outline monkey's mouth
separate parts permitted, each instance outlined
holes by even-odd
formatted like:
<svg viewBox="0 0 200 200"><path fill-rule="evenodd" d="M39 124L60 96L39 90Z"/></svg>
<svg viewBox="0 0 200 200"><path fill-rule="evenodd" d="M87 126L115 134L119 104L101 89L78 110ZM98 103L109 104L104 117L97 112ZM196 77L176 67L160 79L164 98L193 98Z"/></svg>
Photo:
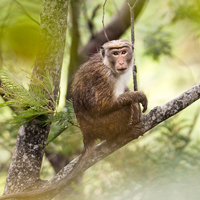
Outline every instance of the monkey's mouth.
<svg viewBox="0 0 200 200"><path fill-rule="evenodd" d="M117 69L117 71L122 72L126 71L127 68L119 68L121 69Z"/></svg>

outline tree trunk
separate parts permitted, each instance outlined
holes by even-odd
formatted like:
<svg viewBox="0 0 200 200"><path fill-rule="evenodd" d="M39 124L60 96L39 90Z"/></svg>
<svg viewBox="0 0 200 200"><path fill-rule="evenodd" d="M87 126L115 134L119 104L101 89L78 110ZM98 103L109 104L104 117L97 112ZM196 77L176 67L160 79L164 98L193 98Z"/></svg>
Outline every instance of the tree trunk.
<svg viewBox="0 0 200 200"><path fill-rule="evenodd" d="M45 181L41 181L39 177L46 140L50 129L50 125L44 126L41 125L39 120L36 119L26 125L20 127L15 148L10 167L7 177L5 186L4 195L18 192L22 191L31 190L35 188L39 188L41 183ZM43 7L41 13L41 38L40 45L34 66L33 75L41 80L43 79L43 76L46 71L50 74L53 79L54 87L54 93L55 99L58 92L60 80L60 75L63 59L64 49L66 36L68 4L68 0L43 0Z"/></svg>

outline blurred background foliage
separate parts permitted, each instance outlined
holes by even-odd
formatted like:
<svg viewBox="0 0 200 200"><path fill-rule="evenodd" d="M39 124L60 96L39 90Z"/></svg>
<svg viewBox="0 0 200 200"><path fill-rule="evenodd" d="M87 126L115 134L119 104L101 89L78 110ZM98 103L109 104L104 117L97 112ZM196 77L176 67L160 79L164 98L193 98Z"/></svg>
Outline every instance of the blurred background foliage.
<svg viewBox="0 0 200 200"><path fill-rule="evenodd" d="M70 191L63 191L70 195L70 199L106 199L159 200L169 200L199 199L200 169L199 134L200 130L199 109L200 103L197 101L179 114L163 123L138 140L131 143L97 164L86 171L82 177L72 184ZM139 89L145 92L149 100L149 110L158 105L164 104L191 87L200 80L200 26L199 22L200 16L200 1L196 0L187 1L183 0L176 1L172 0L161 1L157 0L150 0L142 12L135 26L136 49L135 54L138 71L138 79ZM23 70L32 71L39 41L39 34L40 13L42 5L42 0L1 0L0 7L0 68L11 72L25 84L29 81L26 74ZM72 127L47 146L41 176L46 179L50 178L64 165L79 154L82 148L82 137L79 129ZM7 120L11 119L13 114L11 108L1 108L0 113L0 194L2 194L18 130L14 129ZM91 32L88 28L88 22L95 8L100 5L93 20L94 33L102 29L102 7L104 0L86 0L80 2L79 11L78 26L80 35L79 48L83 47L91 37ZM67 80L66 76L69 65L73 24L69 15L66 47L61 80L61 98L60 111L64 108ZM120 8L122 1L108 0L105 11L105 24L109 23L111 18ZM59 129L58 125L52 124L50 136ZM130 28L121 37L130 40ZM60 167L52 165L53 158ZM132 87L132 81L130 80L129 86ZM61 199L66 199L62 195Z"/></svg>

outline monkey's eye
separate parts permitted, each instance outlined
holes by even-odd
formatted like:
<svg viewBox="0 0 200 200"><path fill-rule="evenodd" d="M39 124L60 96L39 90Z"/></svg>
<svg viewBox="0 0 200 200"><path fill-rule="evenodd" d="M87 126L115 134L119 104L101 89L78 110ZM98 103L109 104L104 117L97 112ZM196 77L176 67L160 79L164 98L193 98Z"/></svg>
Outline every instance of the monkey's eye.
<svg viewBox="0 0 200 200"><path fill-rule="evenodd" d="M114 54L115 56L120 54L117 52L113 52L113 56Z"/></svg>
<svg viewBox="0 0 200 200"><path fill-rule="evenodd" d="M122 50L122 54L126 54L126 53L125 49L123 52Z"/></svg>

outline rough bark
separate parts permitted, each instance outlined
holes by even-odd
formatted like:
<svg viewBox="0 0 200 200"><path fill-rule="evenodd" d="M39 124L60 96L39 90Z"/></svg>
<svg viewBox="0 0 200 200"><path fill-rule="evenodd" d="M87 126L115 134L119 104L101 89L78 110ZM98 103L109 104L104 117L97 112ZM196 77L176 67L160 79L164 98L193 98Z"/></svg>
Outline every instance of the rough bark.
<svg viewBox="0 0 200 200"><path fill-rule="evenodd" d="M61 171L57 173L53 179L43 184L42 189L38 190L34 190L30 192L26 193L21 193L9 195L0 198L0 199L7 199L13 197L17 199L27 199L28 197L32 197L29 199L50 199L57 195L61 190L69 185L79 174L87 169L96 163L133 140L137 139L137 138L163 121L176 114L200 98L200 82L182 94L176 98L165 104L161 106L156 107L148 113L141 116L141 121L135 128L133 132L125 137L117 139L113 144L107 144L105 141L96 146L95 150L88 156L86 162L82 162L78 167L74 167L81 158L81 155L72 161L65 167Z"/></svg>
<svg viewBox="0 0 200 200"><path fill-rule="evenodd" d="M39 177L46 140L48 136L50 125L45 126L41 126L40 121L38 120L34 120L26 125L20 127L15 148L7 178L4 193L4 195L18 192L28 190L31 188L39 188L42 182ZM41 38L40 45L34 66L33 75L42 80L44 72L48 71L51 76L52 76L55 88L54 89L54 96L56 96L58 92L60 80L60 74L62 65L65 41L66 36L67 20L67 16L68 0L43 0L43 8L41 12Z"/></svg>
<svg viewBox="0 0 200 200"><path fill-rule="evenodd" d="M4 193L5 194L16 193L14 192L22 191L26 188L32 185L32 183L36 182L39 184L40 181L39 176L43 154L44 141L46 141L49 129L49 126L45 127L37 126L35 120L33 121L27 125L20 127L15 148L12 159L9 171L8 172L5 188ZM38 135L40 135L39 139Z"/></svg>
<svg viewBox="0 0 200 200"><path fill-rule="evenodd" d="M57 95L59 89L61 68L63 60L64 50L66 38L67 20L67 16L68 0L43 0L43 6L40 17L41 17L41 23L40 27L41 33L41 39L38 53L33 72L33 76L34 75L40 79L41 79L46 71L50 74L53 79L54 87L55 85L54 91L54 95Z"/></svg>

